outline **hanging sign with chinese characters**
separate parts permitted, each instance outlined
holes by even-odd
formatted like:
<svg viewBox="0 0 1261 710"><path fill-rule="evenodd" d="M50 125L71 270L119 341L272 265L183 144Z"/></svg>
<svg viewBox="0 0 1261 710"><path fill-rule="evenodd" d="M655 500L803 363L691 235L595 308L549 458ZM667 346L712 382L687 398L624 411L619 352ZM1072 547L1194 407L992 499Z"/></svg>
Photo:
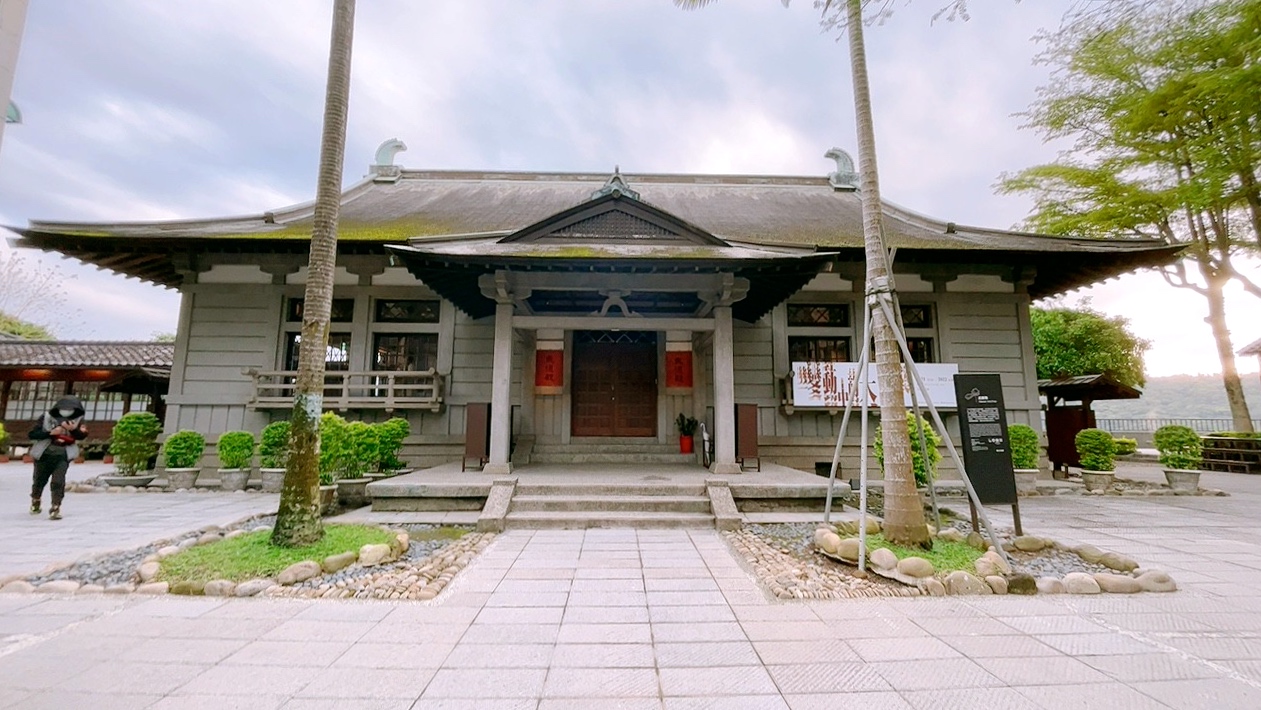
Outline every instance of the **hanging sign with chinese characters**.
<svg viewBox="0 0 1261 710"><path fill-rule="evenodd" d="M557 395L562 394L564 381L564 358L563 341L539 341L537 347L535 355L535 393L542 395Z"/></svg>
<svg viewBox="0 0 1261 710"><path fill-rule="evenodd" d="M688 350L668 350L665 354L665 365L666 387L670 389L691 389L693 385L693 373L692 352Z"/></svg>
<svg viewBox="0 0 1261 710"><path fill-rule="evenodd" d="M848 402L856 407L861 406L860 396L862 389L858 380L860 364L832 362L793 362L792 367L793 406L800 407L844 408ZM953 379L958 373L958 364L917 364L915 368L924 382L933 404L938 407L956 408L956 400ZM875 364L871 363L868 368L867 376L870 398L868 403L871 408L880 406L880 394ZM907 406L911 405L910 387L913 383L904 371L904 401ZM924 396L919 396L921 406L927 405Z"/></svg>

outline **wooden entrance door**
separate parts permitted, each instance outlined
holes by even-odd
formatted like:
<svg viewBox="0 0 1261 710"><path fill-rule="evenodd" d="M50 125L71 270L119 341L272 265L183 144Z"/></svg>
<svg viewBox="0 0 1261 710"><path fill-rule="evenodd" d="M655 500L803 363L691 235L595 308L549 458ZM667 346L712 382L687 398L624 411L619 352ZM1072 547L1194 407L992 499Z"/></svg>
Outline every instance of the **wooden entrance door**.
<svg viewBox="0 0 1261 710"><path fill-rule="evenodd" d="M656 433L657 411L657 357L656 334L648 332L577 331L574 336L571 432L574 436L593 437L654 437Z"/></svg>

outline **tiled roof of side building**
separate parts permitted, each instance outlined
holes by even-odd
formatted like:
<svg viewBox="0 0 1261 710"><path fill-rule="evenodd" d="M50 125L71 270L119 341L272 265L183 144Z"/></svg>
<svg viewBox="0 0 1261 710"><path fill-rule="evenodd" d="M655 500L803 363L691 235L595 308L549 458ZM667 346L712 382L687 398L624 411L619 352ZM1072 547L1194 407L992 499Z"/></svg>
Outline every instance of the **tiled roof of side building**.
<svg viewBox="0 0 1261 710"><path fill-rule="evenodd" d="M0 367L90 367L113 368L170 368L173 361L174 343L140 342L33 341L0 341Z"/></svg>

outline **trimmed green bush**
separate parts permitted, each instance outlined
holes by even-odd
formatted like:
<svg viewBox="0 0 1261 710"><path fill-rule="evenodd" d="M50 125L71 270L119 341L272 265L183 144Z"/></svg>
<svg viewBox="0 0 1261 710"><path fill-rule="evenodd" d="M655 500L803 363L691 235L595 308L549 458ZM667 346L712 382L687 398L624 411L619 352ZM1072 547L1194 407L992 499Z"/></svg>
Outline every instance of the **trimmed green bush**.
<svg viewBox="0 0 1261 710"><path fill-rule="evenodd" d="M161 434L162 426L157 416L149 412L132 412L121 417L113 429L109 452L114 456L116 469L121 475L137 475L148 469L150 460L158 453L157 437Z"/></svg>
<svg viewBox="0 0 1261 710"><path fill-rule="evenodd" d="M1239 432L1227 431L1225 432L1217 432L1209 434L1209 436L1230 438L1251 439L1261 439L1261 432Z"/></svg>
<svg viewBox="0 0 1261 710"><path fill-rule="evenodd" d="M3 422L0 422L0 453L5 453L4 447L6 446L9 438L7 433L3 425Z"/></svg>
<svg viewBox="0 0 1261 710"><path fill-rule="evenodd" d="M1008 429L1012 455L1013 467L1017 469L1038 469L1040 446L1038 434L1032 427L1022 424L1013 424Z"/></svg>
<svg viewBox="0 0 1261 710"><path fill-rule="evenodd" d="M346 437L344 453L337 466L336 477L351 479L360 478L369 470L377 466L380 458L379 448L378 428L363 422L353 422L346 425Z"/></svg>
<svg viewBox="0 0 1261 710"><path fill-rule="evenodd" d="M287 419L268 424L261 432L259 449L260 463L263 468L286 468L289 452L290 423Z"/></svg>
<svg viewBox="0 0 1261 710"><path fill-rule="evenodd" d="M1198 434L1190 428L1182 425L1166 425L1157 429L1153 437L1154 443L1159 452L1159 462L1168 468L1182 470L1198 470L1202 461L1202 443Z"/></svg>
<svg viewBox="0 0 1261 710"><path fill-rule="evenodd" d="M372 425L376 430L378 442L378 449L376 463L376 471L391 472L401 469L405 465L398 457L406 438L410 433L410 425L407 419L399 417L395 417L383 422Z"/></svg>
<svg viewBox="0 0 1261 710"><path fill-rule="evenodd" d="M913 470L917 487L928 486L929 477L936 481L937 475L936 468L942 457L939 448L941 440L928 421L922 418L916 418L913 412L906 412ZM877 426L874 447L874 452L879 464L883 467L883 445L881 428ZM919 432L921 423L925 434L925 442L927 446L928 461L926 465L920 449Z"/></svg>
<svg viewBox="0 0 1261 710"><path fill-rule="evenodd" d="M190 430L181 430L168 437L163 447L163 457L166 468L192 468L198 465L204 453L205 445L205 437L198 432Z"/></svg>
<svg viewBox="0 0 1261 710"><path fill-rule="evenodd" d="M325 473L335 481L341 462L346 455L347 423L341 416L331 412L326 412L321 416L319 433L320 443L319 466L322 484Z"/></svg>
<svg viewBox="0 0 1261 710"><path fill-rule="evenodd" d="M1083 469L1094 471L1107 472L1114 470L1115 443L1111 434L1096 428L1090 428L1079 431L1075 438L1075 446L1080 458L1080 464Z"/></svg>
<svg viewBox="0 0 1261 710"><path fill-rule="evenodd" d="M232 431L221 434L217 446L217 450L221 467L225 469L239 469L251 467L254 455L255 443L254 435L247 431Z"/></svg>
<svg viewBox="0 0 1261 710"><path fill-rule="evenodd" d="M1128 438L1114 438L1116 455L1119 456L1135 454L1139 445L1136 439Z"/></svg>

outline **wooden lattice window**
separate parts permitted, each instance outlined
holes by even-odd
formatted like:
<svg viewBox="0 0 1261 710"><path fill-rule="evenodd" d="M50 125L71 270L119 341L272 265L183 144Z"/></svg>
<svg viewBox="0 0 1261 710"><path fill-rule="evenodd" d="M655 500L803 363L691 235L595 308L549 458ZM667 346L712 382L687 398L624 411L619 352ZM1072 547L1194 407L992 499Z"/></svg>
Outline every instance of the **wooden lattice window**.
<svg viewBox="0 0 1261 710"><path fill-rule="evenodd" d="M851 361L850 350L850 338L846 337L833 338L817 337L790 337L788 341L790 362L847 362Z"/></svg>
<svg viewBox="0 0 1261 710"><path fill-rule="evenodd" d="M787 308L787 322L789 326L809 326L850 327L850 310L848 304L822 304L788 303Z"/></svg>
<svg viewBox="0 0 1261 710"><path fill-rule="evenodd" d="M330 322L339 323L346 323L353 322L354 298L336 298L332 300L330 318ZM286 322L302 322L304 307L304 298L289 298L286 311Z"/></svg>
<svg viewBox="0 0 1261 710"><path fill-rule="evenodd" d="M379 323L438 323L440 318L440 301L433 300L377 299L375 303L375 321Z"/></svg>
<svg viewBox="0 0 1261 710"><path fill-rule="evenodd" d="M932 311L931 306L927 305L910 305L904 304L900 307L904 328L933 328Z"/></svg>

